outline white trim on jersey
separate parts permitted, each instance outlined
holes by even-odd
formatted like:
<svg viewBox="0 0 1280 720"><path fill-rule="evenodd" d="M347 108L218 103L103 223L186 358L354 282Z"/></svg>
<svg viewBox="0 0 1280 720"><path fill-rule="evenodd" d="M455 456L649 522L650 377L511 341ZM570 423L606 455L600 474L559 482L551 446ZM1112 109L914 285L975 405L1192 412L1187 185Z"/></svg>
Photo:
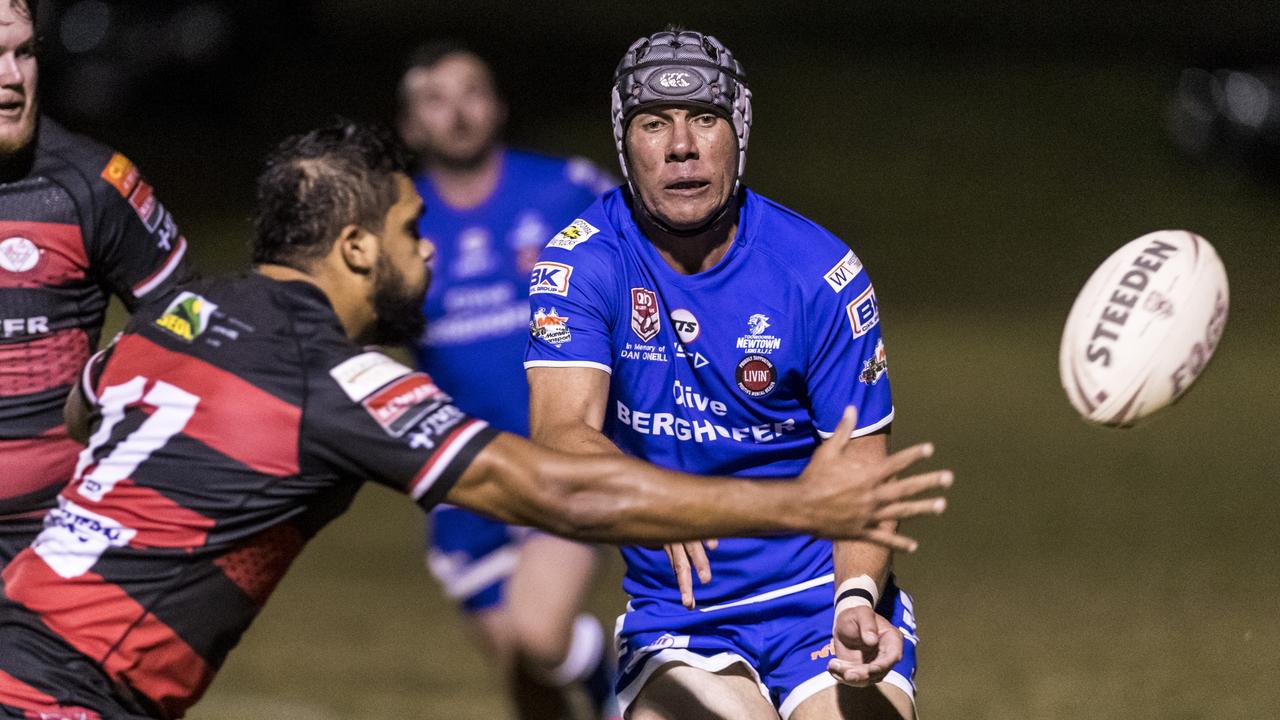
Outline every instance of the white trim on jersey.
<svg viewBox="0 0 1280 720"><path fill-rule="evenodd" d="M134 297L140 299L168 279L185 254L187 247L187 243L184 237L179 236L177 244L161 269L132 289Z"/></svg>
<svg viewBox="0 0 1280 720"><path fill-rule="evenodd" d="M603 371L608 374L612 373L611 367L604 364L591 361L567 361L545 360L524 361L525 369L544 367L585 367L598 369Z"/></svg>
<svg viewBox="0 0 1280 720"><path fill-rule="evenodd" d="M895 413L895 409L891 408L887 416L872 425L855 429L849 436L855 438L867 435L881 429L893 421ZM815 427L815 429L821 438L826 439L830 438L834 433L821 430Z"/></svg>
<svg viewBox="0 0 1280 720"><path fill-rule="evenodd" d="M460 451L465 448L474 436L489 426L487 422L472 419L471 426L459 430L457 436L449 440L448 446L442 449L437 456L430 459L431 466L429 471L412 487L410 494L415 501L421 499L440 477Z"/></svg>
<svg viewBox="0 0 1280 720"><path fill-rule="evenodd" d="M517 545L506 545L473 562L460 560L450 554L433 551L428 555L428 566L433 575L439 580L448 596L455 601L465 600L475 595L496 582L503 581L512 575L518 565L521 547Z"/></svg>
<svg viewBox="0 0 1280 720"><path fill-rule="evenodd" d="M834 584L834 574L827 574L801 583L780 588L757 595L722 604L699 608L700 612L713 612L719 610L770 601L774 599L806 590L826 584Z"/></svg>

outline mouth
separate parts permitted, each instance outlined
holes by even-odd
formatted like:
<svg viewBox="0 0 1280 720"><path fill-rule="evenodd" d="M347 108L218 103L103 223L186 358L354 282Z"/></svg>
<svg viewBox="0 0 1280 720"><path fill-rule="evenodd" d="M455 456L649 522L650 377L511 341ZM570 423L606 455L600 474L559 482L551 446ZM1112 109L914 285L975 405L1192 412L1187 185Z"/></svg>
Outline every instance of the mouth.
<svg viewBox="0 0 1280 720"><path fill-rule="evenodd" d="M25 108L25 98L21 96L11 96L4 98L0 98L0 118L4 118L13 119L21 116Z"/></svg>
<svg viewBox="0 0 1280 720"><path fill-rule="evenodd" d="M705 180L695 179L684 179L664 185L664 189L668 192L674 193L680 195L696 195L710 186L710 182Z"/></svg>

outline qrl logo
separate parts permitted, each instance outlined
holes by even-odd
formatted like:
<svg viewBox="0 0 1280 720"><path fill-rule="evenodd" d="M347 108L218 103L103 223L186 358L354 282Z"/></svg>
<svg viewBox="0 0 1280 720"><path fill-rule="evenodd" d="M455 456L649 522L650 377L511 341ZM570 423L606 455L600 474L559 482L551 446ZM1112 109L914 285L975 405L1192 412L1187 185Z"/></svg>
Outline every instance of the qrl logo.
<svg viewBox="0 0 1280 720"><path fill-rule="evenodd" d="M688 73L684 72L669 72L662 73L659 79L659 84L665 88L688 88L691 84L688 79Z"/></svg>
<svg viewBox="0 0 1280 720"><path fill-rule="evenodd" d="M632 309L631 326L636 335L644 342L650 341L658 334L660 327L660 319L656 294L652 291L642 288L632 288Z"/></svg>

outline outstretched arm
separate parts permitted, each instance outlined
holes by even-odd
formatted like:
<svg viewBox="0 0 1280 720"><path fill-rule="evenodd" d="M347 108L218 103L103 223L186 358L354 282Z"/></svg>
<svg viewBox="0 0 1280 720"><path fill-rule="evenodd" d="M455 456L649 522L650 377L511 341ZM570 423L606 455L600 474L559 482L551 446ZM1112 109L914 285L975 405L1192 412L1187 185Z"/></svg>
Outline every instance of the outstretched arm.
<svg viewBox="0 0 1280 720"><path fill-rule="evenodd" d="M727 478L703 478L665 470L616 454L568 455L534 445L515 436L502 434L480 452L444 500L512 523L533 525L570 538L618 543L656 543L719 536L755 536L787 532L804 533L833 538L865 538L871 533L875 542L900 549L914 550L915 542L898 534L877 534L880 521L942 512L946 502L941 498L920 498L921 494L950 486L952 477L949 471L937 471L887 483L887 479L932 453L931 445L918 445L871 464L855 457L849 437L856 419L850 409L836 434L821 446L802 475L793 482L764 482Z"/></svg>

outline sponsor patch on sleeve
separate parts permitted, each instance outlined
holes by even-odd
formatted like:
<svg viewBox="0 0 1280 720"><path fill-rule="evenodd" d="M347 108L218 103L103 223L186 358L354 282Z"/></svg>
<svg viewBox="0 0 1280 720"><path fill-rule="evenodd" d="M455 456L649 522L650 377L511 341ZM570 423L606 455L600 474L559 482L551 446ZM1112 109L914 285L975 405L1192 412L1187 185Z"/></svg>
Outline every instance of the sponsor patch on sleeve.
<svg viewBox="0 0 1280 720"><path fill-rule="evenodd" d="M883 340L879 338L873 356L864 362L859 378L860 382L869 385L875 385L887 373L887 356Z"/></svg>
<svg viewBox="0 0 1280 720"><path fill-rule="evenodd" d="M114 153L101 173L101 177L118 191L122 197L128 198L140 180L140 173L131 161L120 153Z"/></svg>
<svg viewBox="0 0 1280 720"><path fill-rule="evenodd" d="M568 250L572 250L578 245L586 241L600 230L581 218L574 220L570 225L555 235L547 244L547 248L560 248Z"/></svg>
<svg viewBox="0 0 1280 720"><path fill-rule="evenodd" d="M558 347L571 340L571 332L568 326L568 317L558 315L556 310L553 306L549 312L544 308L540 307L534 314L530 324L530 333L533 338L552 345Z"/></svg>
<svg viewBox="0 0 1280 720"><path fill-rule="evenodd" d="M841 260L838 264L831 268L824 276L827 283L837 293L844 289L861 272L863 265L851 249Z"/></svg>
<svg viewBox="0 0 1280 720"><path fill-rule="evenodd" d="M562 296L567 296L569 288L569 279L574 267L563 264L552 262L537 262L531 272L529 294L552 294Z"/></svg>
<svg viewBox="0 0 1280 720"><path fill-rule="evenodd" d="M356 402L362 401L384 386L393 381L411 373L410 369L380 352L370 351L347 359L330 370L330 374L350 399Z"/></svg>
<svg viewBox="0 0 1280 720"><path fill-rule="evenodd" d="M847 305L846 309L855 339L861 337L877 325L879 321L878 304L872 287L868 287L863 293Z"/></svg>
<svg viewBox="0 0 1280 720"><path fill-rule="evenodd" d="M425 373L414 372L396 381L367 397L362 404L371 417L391 436L400 437L417 422L449 402L451 398L437 387Z"/></svg>
<svg viewBox="0 0 1280 720"><path fill-rule="evenodd" d="M160 317L155 320L156 325L190 344L208 328L211 319L218 306L199 295L184 290L175 298Z"/></svg>

